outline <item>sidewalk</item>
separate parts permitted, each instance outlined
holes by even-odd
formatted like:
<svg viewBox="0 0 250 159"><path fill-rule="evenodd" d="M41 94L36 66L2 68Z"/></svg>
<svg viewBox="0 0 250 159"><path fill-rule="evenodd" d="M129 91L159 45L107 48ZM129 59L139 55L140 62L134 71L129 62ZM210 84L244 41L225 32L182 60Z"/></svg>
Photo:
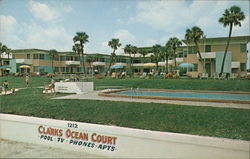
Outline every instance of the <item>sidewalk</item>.
<svg viewBox="0 0 250 159"><path fill-rule="evenodd" d="M109 91L112 89L107 89L109 90L95 91L83 94L77 94L59 97L53 98L54 99L80 99L95 100L114 101L135 102L146 103L158 103L173 104L182 105L199 106L203 106L220 107L233 108L246 109L250 109L250 105L248 104L244 104L226 103L206 102L191 101L187 101L169 100L164 100L150 99L146 99L128 98L114 97L110 97L98 96L98 93L105 91Z"/></svg>
<svg viewBox="0 0 250 159"><path fill-rule="evenodd" d="M91 155L73 151L65 150L63 149L50 147L32 144L25 143L19 142L15 142L13 141L0 139L0 158L105 158L101 156L99 156Z"/></svg>

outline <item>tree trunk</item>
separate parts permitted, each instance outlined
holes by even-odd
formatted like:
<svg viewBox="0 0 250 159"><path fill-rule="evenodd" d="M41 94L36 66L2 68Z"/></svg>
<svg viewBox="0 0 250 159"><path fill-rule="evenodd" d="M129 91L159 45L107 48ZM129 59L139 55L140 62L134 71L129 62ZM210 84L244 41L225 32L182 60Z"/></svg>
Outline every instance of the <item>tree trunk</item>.
<svg viewBox="0 0 250 159"><path fill-rule="evenodd" d="M129 68L130 66L130 79L132 76L132 59L131 54L129 54L130 64Z"/></svg>
<svg viewBox="0 0 250 159"><path fill-rule="evenodd" d="M53 63L53 56L52 59L52 72L55 74Z"/></svg>
<svg viewBox="0 0 250 159"><path fill-rule="evenodd" d="M168 56L165 56L166 63L165 66L165 73L168 73L169 72L168 67Z"/></svg>
<svg viewBox="0 0 250 159"><path fill-rule="evenodd" d="M204 63L199 49L198 44L195 40L195 43L199 57L199 61L200 61L203 67L204 72L206 72Z"/></svg>
<svg viewBox="0 0 250 159"><path fill-rule="evenodd" d="M233 24L231 23L230 22L230 27L229 36L226 47L225 52L223 58L221 69L221 73L220 71L219 75L221 77L224 70L225 59L226 59L227 52L229 45L232 31Z"/></svg>
<svg viewBox="0 0 250 159"><path fill-rule="evenodd" d="M113 58L113 57L115 53L115 49L114 49L112 54L111 55L111 60L108 68L106 72L106 77L108 73L108 71L109 71L114 59Z"/></svg>
<svg viewBox="0 0 250 159"><path fill-rule="evenodd" d="M176 53L175 55L176 50L174 50L174 70L177 70L176 65Z"/></svg>
<svg viewBox="0 0 250 159"><path fill-rule="evenodd" d="M82 59L81 57L83 71L83 74L85 74L85 69L84 60L84 56L83 45L84 44L80 43L81 47L81 53Z"/></svg>

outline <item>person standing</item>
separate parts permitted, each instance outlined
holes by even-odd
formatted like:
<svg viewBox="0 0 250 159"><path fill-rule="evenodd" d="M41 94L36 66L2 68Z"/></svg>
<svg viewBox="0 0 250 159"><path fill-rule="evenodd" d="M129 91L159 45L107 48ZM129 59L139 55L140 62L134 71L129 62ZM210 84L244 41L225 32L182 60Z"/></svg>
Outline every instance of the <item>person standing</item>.
<svg viewBox="0 0 250 159"><path fill-rule="evenodd" d="M29 78L31 78L27 75L26 74L25 79L26 86L28 89L29 83Z"/></svg>
<svg viewBox="0 0 250 159"><path fill-rule="evenodd" d="M54 96L56 94L55 89L55 80L53 79L52 78L50 86L51 88L51 94L52 92Z"/></svg>
<svg viewBox="0 0 250 159"><path fill-rule="evenodd" d="M7 80L5 80L2 87L3 87L3 89L5 93L6 96L8 90L9 84Z"/></svg>

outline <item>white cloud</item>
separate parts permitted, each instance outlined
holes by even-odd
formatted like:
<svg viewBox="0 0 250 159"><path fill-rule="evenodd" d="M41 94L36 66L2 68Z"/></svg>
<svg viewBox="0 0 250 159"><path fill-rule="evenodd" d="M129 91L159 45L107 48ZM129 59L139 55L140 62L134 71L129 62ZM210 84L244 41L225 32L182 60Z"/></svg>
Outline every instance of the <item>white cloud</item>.
<svg viewBox="0 0 250 159"><path fill-rule="evenodd" d="M14 17L10 16L0 15L0 34L1 40L4 38L6 38L7 34L12 31L16 23L16 19Z"/></svg>
<svg viewBox="0 0 250 159"><path fill-rule="evenodd" d="M114 36L112 37L117 38L119 38L122 44L125 45L129 43L130 43L134 42L136 38L135 35L134 35L127 30L123 29L120 29L114 32Z"/></svg>
<svg viewBox="0 0 250 159"><path fill-rule="evenodd" d="M29 9L34 16L35 17L46 22L57 20L59 20L60 19L63 12L65 12L67 13L71 11L72 9L72 8L68 6L64 6L64 5L60 3L57 7L52 7L47 4L42 3L34 1L30 0L32 1L29 1L28 6Z"/></svg>
<svg viewBox="0 0 250 159"><path fill-rule="evenodd" d="M57 12L49 7L48 5L33 1L30 1L29 4L29 10L33 13L35 17L44 21L51 21L57 19L59 15L58 12Z"/></svg>
<svg viewBox="0 0 250 159"><path fill-rule="evenodd" d="M209 35L209 37L214 36L227 36L228 31L224 29L222 25L218 21L219 17L222 16L225 9L230 7L235 4L240 6L244 10L246 15L249 15L249 2L245 1L244 2L226 1L192 1L191 3L187 3L187 1L182 0L180 1L142 1L138 2L136 15L133 17L129 17L129 22L139 22L147 25L153 28L158 30L165 31L167 35L179 32L182 30L185 34L185 30L195 25L199 26L205 33ZM238 33L245 34L249 33L242 27ZM243 25L249 29L249 25L245 24ZM181 37L184 38L184 33Z"/></svg>

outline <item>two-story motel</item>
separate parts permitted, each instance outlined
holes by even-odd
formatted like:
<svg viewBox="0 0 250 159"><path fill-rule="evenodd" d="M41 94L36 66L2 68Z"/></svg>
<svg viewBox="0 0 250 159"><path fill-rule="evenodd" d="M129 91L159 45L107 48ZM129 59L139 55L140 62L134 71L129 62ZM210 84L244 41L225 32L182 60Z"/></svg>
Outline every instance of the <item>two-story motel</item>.
<svg viewBox="0 0 250 159"><path fill-rule="evenodd" d="M199 43L199 47L205 66L205 68L199 60L196 47L192 43L190 44L183 40L185 46L181 46L177 51L176 62L177 66L182 63L192 63L195 67L188 69L187 74L193 77L197 77L204 72L204 67L210 78L216 75L215 74L220 72L224 52L226 47L228 37L217 37L215 38L207 38ZM11 73L24 72L44 72L48 73L53 72L52 65L52 61L49 55L49 50L35 49L17 49L13 50L9 61L6 56L2 57L5 65L9 66L5 68ZM247 55L248 51L247 46L250 40L250 36L236 36L231 38L230 44L226 58L224 72L236 74L239 77L246 75ZM83 72L80 60L77 54L71 51L67 51L65 52L59 52L57 57L53 61L53 68L56 73L81 73ZM117 56L116 64L123 65L125 70L131 63L134 72L137 73L148 72L156 66L151 62L150 54L143 59L141 55L137 54L132 62L127 54L122 54ZM110 55L94 53L87 53L84 58L85 72L90 73L95 69L97 69L99 73L106 72L110 64ZM173 68L174 64L174 60L170 57L168 61L169 68ZM163 60L158 63L162 71L166 61Z"/></svg>

